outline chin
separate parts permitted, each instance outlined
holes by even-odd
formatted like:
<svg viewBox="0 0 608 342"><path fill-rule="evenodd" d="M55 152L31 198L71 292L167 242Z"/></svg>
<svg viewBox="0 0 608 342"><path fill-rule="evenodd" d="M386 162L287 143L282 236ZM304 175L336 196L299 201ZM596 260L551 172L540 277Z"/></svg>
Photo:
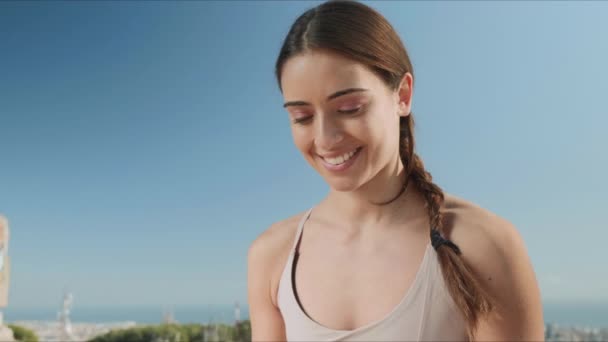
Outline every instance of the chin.
<svg viewBox="0 0 608 342"><path fill-rule="evenodd" d="M326 179L327 184L334 190L340 192L348 192L356 190L358 187L358 185L355 180L343 180L339 181L333 180L328 180Z"/></svg>

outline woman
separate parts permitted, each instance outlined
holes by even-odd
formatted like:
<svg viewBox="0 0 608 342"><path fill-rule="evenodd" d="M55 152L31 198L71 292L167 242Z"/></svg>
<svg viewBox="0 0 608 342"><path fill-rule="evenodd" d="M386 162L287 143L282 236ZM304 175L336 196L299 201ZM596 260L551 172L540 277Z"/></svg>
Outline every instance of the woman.
<svg viewBox="0 0 608 342"><path fill-rule="evenodd" d="M283 340L306 341L325 340L394 341L417 340L470 340L487 341L544 340L544 326L539 288L523 241L515 227L506 220L468 201L446 193L434 183L414 149L412 102L414 75L410 60L398 35L382 15L366 5L352 1L330 1L308 10L295 21L284 42L276 63L276 76L290 120L294 143L307 161L328 183L330 190L325 198L308 210L272 225L253 242L248 253L248 289L252 340L257 341Z"/></svg>

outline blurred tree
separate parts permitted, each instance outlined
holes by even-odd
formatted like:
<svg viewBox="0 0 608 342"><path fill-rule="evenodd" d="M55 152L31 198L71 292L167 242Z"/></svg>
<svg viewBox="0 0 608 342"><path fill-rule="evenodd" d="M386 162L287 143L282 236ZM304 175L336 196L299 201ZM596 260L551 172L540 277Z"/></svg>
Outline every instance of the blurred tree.
<svg viewBox="0 0 608 342"><path fill-rule="evenodd" d="M212 331L217 331L217 341L247 342L251 341L250 325L250 321L242 321L235 325L217 324L210 325L192 324L166 324L146 326L115 330L109 332L91 339L89 342L210 342L213 336Z"/></svg>
<svg viewBox="0 0 608 342"><path fill-rule="evenodd" d="M17 325L9 324L8 323L8 327L13 331L14 338L19 341L28 342L38 342L38 338L36 334L31 330Z"/></svg>

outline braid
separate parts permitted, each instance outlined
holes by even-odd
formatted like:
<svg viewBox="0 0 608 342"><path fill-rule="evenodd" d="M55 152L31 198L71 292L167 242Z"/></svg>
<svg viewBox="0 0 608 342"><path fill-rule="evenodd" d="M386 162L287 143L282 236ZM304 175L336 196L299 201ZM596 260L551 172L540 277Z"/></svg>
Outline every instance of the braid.
<svg viewBox="0 0 608 342"><path fill-rule="evenodd" d="M493 307L490 297L482 288L471 271L466 265L461 257L459 248L454 244L455 248L436 248L444 279L452 298L461 311L467 323L469 337L472 339L480 316L491 311ZM441 208L444 202L444 193L440 187L433 183L431 174L425 170L422 160L414 151L414 139L413 135L414 119L410 112L409 116L401 117L400 126L401 135L400 142L400 157L407 169L406 178L412 181L424 196L431 226L431 238L434 232L443 235L444 222ZM449 244L453 244L450 240Z"/></svg>
<svg viewBox="0 0 608 342"><path fill-rule="evenodd" d="M413 166L410 176L417 187L422 193L426 201L426 205L432 229L442 229L442 213L440 212L440 208L444 200L444 193L437 185L433 183L431 174L425 170L422 161L417 154L413 153L412 158L410 159Z"/></svg>

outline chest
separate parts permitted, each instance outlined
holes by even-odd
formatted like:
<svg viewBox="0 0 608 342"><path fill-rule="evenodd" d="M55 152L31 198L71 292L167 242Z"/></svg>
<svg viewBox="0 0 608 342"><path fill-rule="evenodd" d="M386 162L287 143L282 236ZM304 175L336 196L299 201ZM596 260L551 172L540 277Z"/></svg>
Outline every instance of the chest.
<svg viewBox="0 0 608 342"><path fill-rule="evenodd" d="M426 251L424 242L415 243L411 242L387 243L383 249L328 248L322 244L309 245L297 259L294 276L295 294L299 300L301 308L312 320L328 328L338 330L352 330L385 318L406 298L421 268Z"/></svg>

